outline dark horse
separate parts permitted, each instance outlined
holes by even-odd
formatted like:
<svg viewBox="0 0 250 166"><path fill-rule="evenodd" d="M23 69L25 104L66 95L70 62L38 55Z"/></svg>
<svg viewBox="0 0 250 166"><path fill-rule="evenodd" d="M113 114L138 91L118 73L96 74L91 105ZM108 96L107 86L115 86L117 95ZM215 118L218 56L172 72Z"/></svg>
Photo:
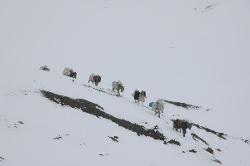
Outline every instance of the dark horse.
<svg viewBox="0 0 250 166"><path fill-rule="evenodd" d="M136 89L132 95L134 97L135 103L137 103L141 102L143 104L144 101L145 103L145 99L147 96L146 95L146 91L142 90L140 93L140 91Z"/></svg>
<svg viewBox="0 0 250 166"><path fill-rule="evenodd" d="M75 78L77 77L77 73L73 71L70 75L70 77Z"/></svg>
<svg viewBox="0 0 250 166"><path fill-rule="evenodd" d="M180 133L182 129L183 136L184 138L186 134L186 130L189 129L191 129L192 126L188 121L184 120L176 119L177 120L172 120L173 122L173 129L176 129L174 130L179 131L180 129Z"/></svg>
<svg viewBox="0 0 250 166"><path fill-rule="evenodd" d="M133 94L133 95L135 102L138 102L139 98L140 92L139 90L135 90Z"/></svg>
<svg viewBox="0 0 250 166"><path fill-rule="evenodd" d="M101 76L97 75L92 73L89 77L89 79L88 84L90 82L95 83L96 86L98 86L98 85L101 81Z"/></svg>

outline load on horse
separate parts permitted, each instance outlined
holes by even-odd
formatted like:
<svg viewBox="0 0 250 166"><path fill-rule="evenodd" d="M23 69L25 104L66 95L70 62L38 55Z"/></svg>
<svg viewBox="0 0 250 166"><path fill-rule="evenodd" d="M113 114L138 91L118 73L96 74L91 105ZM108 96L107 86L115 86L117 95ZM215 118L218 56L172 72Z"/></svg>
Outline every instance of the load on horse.
<svg viewBox="0 0 250 166"><path fill-rule="evenodd" d="M162 112L163 114L164 108L164 101L160 99L158 100L157 101L152 103L152 109L155 113L155 115L158 115L159 119Z"/></svg>
<svg viewBox="0 0 250 166"><path fill-rule="evenodd" d="M121 81L113 81L112 84L112 91L117 93L118 96L120 96L120 92L123 92L124 91L124 87Z"/></svg>
<svg viewBox="0 0 250 166"><path fill-rule="evenodd" d="M68 76L74 78L78 77L77 76L77 73L73 71L73 69L66 67L65 67L63 71L63 75Z"/></svg>
<svg viewBox="0 0 250 166"><path fill-rule="evenodd" d="M146 92L147 91L142 90L140 93L140 91L136 89L132 95L134 97L135 103L140 103L141 102L143 106L143 102L144 104L146 97L147 99Z"/></svg>
<svg viewBox="0 0 250 166"><path fill-rule="evenodd" d="M92 85L94 83L97 87L98 85L101 81L101 78L102 76L92 73L89 77L89 79L88 83L91 82L92 82Z"/></svg>

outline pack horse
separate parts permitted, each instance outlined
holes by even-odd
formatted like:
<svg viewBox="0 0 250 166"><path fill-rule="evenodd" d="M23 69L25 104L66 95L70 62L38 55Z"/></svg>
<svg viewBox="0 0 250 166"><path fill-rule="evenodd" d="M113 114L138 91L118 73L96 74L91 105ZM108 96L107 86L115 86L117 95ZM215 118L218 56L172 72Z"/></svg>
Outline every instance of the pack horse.
<svg viewBox="0 0 250 166"><path fill-rule="evenodd" d="M146 92L147 91L142 90L140 93L140 91L136 89L132 95L134 97L135 103L140 103L140 101L143 106L143 102L144 104L146 97L147 99Z"/></svg>
<svg viewBox="0 0 250 166"><path fill-rule="evenodd" d="M164 107L164 102L160 99L158 100L157 101L152 103L152 109L155 113L155 115L158 115L159 119L162 112L163 113L165 106Z"/></svg>
<svg viewBox="0 0 250 166"><path fill-rule="evenodd" d="M118 96L120 96L120 92L123 92L124 91L124 87L121 81L113 81L112 84L112 91L117 93Z"/></svg>
<svg viewBox="0 0 250 166"><path fill-rule="evenodd" d="M89 76L88 84L90 82L92 82L92 85L94 83L97 87L98 85L101 81L101 76L93 73Z"/></svg>
<svg viewBox="0 0 250 166"><path fill-rule="evenodd" d="M71 68L65 67L63 71L63 75L68 76L74 78L76 78L77 77L77 73L72 69Z"/></svg>
<svg viewBox="0 0 250 166"><path fill-rule="evenodd" d="M175 131L180 131L181 133L181 130L184 138L186 134L186 130L189 129L191 129L192 125L192 124L185 120L176 119L171 121L173 121L173 129L177 130Z"/></svg>

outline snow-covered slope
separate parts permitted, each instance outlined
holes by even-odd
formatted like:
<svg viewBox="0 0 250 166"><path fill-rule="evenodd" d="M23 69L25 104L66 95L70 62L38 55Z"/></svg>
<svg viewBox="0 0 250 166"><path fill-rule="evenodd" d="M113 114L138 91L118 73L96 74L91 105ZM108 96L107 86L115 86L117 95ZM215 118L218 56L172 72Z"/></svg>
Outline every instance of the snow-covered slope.
<svg viewBox="0 0 250 166"><path fill-rule="evenodd" d="M249 124L250 78L249 74L250 34L249 7L250 3L245 0L236 1L214 0L140 1L124 0L114 1L109 0L99 1L59 1L53 0L37 1L26 0L22 1L0 1L0 18L1 22L0 31L0 69L2 73L0 85L0 165L129 165L164 165L168 164L209 165L216 165L215 158L221 161L223 165L250 165L248 157L250 150L249 145L240 139L250 139ZM48 90L55 93L75 98L82 98L101 105L106 112L118 118L122 118L150 129L157 125L160 132L164 134L167 140L174 139L180 142L182 146L170 145L164 145L161 141L142 136L125 129L110 121L87 114L79 110L53 103L41 95L40 89ZM135 88L146 90L148 96L145 105L160 98L203 106L201 110L186 110L167 103L164 114L159 120L149 109L137 105L133 102L131 94ZM122 98L117 98L84 86L91 72L99 73L103 76L100 87L107 89L111 87L111 81L120 80L125 84L125 91ZM226 140L194 127L189 131L184 139L181 134L172 130L172 118L182 118L201 125L226 134ZM65 66L71 67L78 72L78 79L74 82L62 75L62 71ZM215 150L214 156L203 149L209 147L200 141L196 141L192 138L191 133L196 133L208 142L209 146ZM51 68L50 72L39 71L39 67L46 64ZM115 142L108 137L119 136L119 142ZM190 149L195 149L198 153L189 153Z"/></svg>

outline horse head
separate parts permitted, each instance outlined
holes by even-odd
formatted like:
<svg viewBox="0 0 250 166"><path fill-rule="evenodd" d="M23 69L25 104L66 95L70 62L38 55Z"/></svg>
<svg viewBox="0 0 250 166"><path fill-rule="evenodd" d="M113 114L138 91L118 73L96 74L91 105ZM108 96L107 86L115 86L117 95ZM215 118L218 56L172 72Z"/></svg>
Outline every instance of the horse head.
<svg viewBox="0 0 250 166"><path fill-rule="evenodd" d="M124 90L124 86L122 85L120 85L121 92L125 91Z"/></svg>
<svg viewBox="0 0 250 166"><path fill-rule="evenodd" d="M188 122L187 121L187 125L190 130L192 128L192 124Z"/></svg>
<svg viewBox="0 0 250 166"><path fill-rule="evenodd" d="M101 82L102 76L99 76L98 74L98 81Z"/></svg>
<svg viewBox="0 0 250 166"><path fill-rule="evenodd" d="M77 77L77 73L75 72L73 72L72 75L73 78L76 78Z"/></svg>
<svg viewBox="0 0 250 166"><path fill-rule="evenodd" d="M145 98L146 96L146 91L142 90L140 94L142 94Z"/></svg>

